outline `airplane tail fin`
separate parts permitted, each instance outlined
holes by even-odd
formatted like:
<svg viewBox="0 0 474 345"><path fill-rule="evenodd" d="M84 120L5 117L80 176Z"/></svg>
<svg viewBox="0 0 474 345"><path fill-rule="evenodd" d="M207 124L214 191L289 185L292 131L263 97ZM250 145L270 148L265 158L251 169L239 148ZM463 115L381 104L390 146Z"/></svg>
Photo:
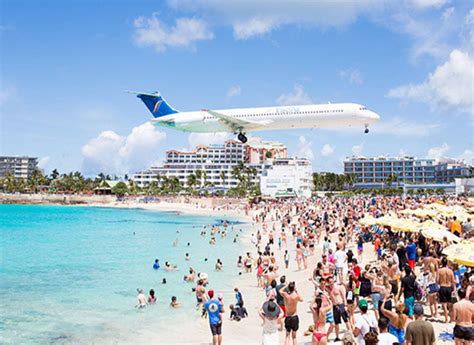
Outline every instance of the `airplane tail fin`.
<svg viewBox="0 0 474 345"><path fill-rule="evenodd" d="M178 111L169 105L163 98L159 92L151 93L133 92L129 92L136 94L138 98L140 98L155 118L171 114L178 113Z"/></svg>

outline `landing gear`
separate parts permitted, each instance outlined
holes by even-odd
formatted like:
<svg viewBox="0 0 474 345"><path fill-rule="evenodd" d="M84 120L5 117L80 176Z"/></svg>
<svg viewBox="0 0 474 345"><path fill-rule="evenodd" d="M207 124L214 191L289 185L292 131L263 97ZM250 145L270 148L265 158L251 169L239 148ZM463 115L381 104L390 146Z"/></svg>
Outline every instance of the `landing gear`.
<svg viewBox="0 0 474 345"><path fill-rule="evenodd" d="M369 129L367 124L365 127L364 133L367 134L369 133Z"/></svg>
<svg viewBox="0 0 474 345"><path fill-rule="evenodd" d="M239 133L237 139L238 137L238 140L245 144L247 141L247 136L246 138L245 134L241 133Z"/></svg>

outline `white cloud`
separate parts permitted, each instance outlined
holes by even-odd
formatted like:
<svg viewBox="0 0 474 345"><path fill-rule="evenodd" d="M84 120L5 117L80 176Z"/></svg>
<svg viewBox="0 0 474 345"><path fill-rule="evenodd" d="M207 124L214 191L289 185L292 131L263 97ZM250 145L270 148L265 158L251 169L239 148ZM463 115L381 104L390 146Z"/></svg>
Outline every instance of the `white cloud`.
<svg viewBox="0 0 474 345"><path fill-rule="evenodd" d="M331 144L326 144L322 147L321 151L321 155L327 157L333 154L335 150L334 146L329 145Z"/></svg>
<svg viewBox="0 0 474 345"><path fill-rule="evenodd" d="M132 129L131 133L126 136L122 136L110 130L101 132L97 137L92 139L82 147L81 152L83 156L83 171L87 174L96 174L100 172L108 174L118 174L131 173L148 167L157 159L156 155L162 141L166 138L166 134L157 130L151 123L146 123Z"/></svg>
<svg viewBox="0 0 474 345"><path fill-rule="evenodd" d="M193 47L193 44L198 41L209 40L214 39L214 34L209 30L205 21L195 18L178 18L174 26L169 26L158 19L158 14L154 13L151 17L147 18L142 16L135 19L133 24L135 28L134 39L135 43L140 46L149 46L154 48L160 52L164 51L169 47Z"/></svg>
<svg viewBox="0 0 474 345"><path fill-rule="evenodd" d="M191 133L188 137L188 141L190 150L194 150L197 145L202 145L223 144L227 140L231 139L232 135L229 133Z"/></svg>
<svg viewBox="0 0 474 345"><path fill-rule="evenodd" d="M364 145L362 142L361 144L355 145L353 146L351 150L352 150L353 155L356 155L357 156L362 154Z"/></svg>
<svg viewBox="0 0 474 345"><path fill-rule="evenodd" d="M446 143L443 143L441 146L433 147L428 150L427 154L427 158L439 160L440 159L446 157L447 152L450 150L450 146Z"/></svg>
<svg viewBox="0 0 474 345"><path fill-rule="evenodd" d="M358 69L350 68L351 69L341 70L338 73L340 77L348 80L350 84L355 84L359 85L363 84L363 79L362 75Z"/></svg>
<svg viewBox="0 0 474 345"><path fill-rule="evenodd" d="M420 8L427 8L434 7L438 8L441 7L449 1L447 0L412 0L415 6L419 7Z"/></svg>
<svg viewBox="0 0 474 345"><path fill-rule="evenodd" d="M44 171L45 171L50 161L50 156L44 156L38 160L38 167Z"/></svg>
<svg viewBox="0 0 474 345"><path fill-rule="evenodd" d="M291 92L287 94L283 94L278 97L276 101L278 105L286 106L289 105L294 105L311 104L312 100L310 96L305 92L303 86L299 84L295 84L292 92Z"/></svg>
<svg viewBox="0 0 474 345"><path fill-rule="evenodd" d="M330 27L342 27L356 21L360 15L374 12L384 7L384 0L335 1L281 0L277 1L273 0L246 1L234 0L220 1L216 0L168 0L168 5L177 10L187 9L199 13L205 13L211 18L232 26L235 39L239 40L262 36L279 27L287 25Z"/></svg>
<svg viewBox="0 0 474 345"><path fill-rule="evenodd" d="M464 19L464 23L466 28L467 28L469 41L471 45L474 45L474 8L472 9L471 9Z"/></svg>
<svg viewBox="0 0 474 345"><path fill-rule="evenodd" d="M2 107L7 103L14 99L16 95L16 90L12 86L6 85L2 82L0 84L0 107Z"/></svg>
<svg viewBox="0 0 474 345"><path fill-rule="evenodd" d="M400 137L404 136L408 136L425 137L430 135L441 126L435 123L419 123L405 120L399 117L395 117L388 120L383 120L371 126L371 134L377 134L392 135Z"/></svg>
<svg viewBox="0 0 474 345"><path fill-rule="evenodd" d="M248 19L250 20L238 22L233 25L233 30L235 39L240 40L245 40L254 37L262 36L268 33L272 30L278 25L275 21L271 19L255 18Z"/></svg>
<svg viewBox="0 0 474 345"><path fill-rule="evenodd" d="M474 151L470 149L465 149L462 154L457 158L463 160L468 164L474 164Z"/></svg>
<svg viewBox="0 0 474 345"><path fill-rule="evenodd" d="M241 94L241 87L238 85L233 85L235 86L231 86L228 90L226 96L229 99L238 96Z"/></svg>
<svg viewBox="0 0 474 345"><path fill-rule="evenodd" d="M457 50L453 50L450 55L448 61L437 67L435 71L429 75L425 81L419 84L411 84L400 86L389 91L387 96L404 100L411 100L428 103L435 107L445 108L445 107L457 109L461 111L473 112L474 100L473 93L474 95L474 60L467 53Z"/></svg>
<svg viewBox="0 0 474 345"><path fill-rule="evenodd" d="M300 136L298 142L297 153L297 157L304 158L305 158L309 160L314 160L314 154L312 148L312 142L307 140L305 136Z"/></svg>

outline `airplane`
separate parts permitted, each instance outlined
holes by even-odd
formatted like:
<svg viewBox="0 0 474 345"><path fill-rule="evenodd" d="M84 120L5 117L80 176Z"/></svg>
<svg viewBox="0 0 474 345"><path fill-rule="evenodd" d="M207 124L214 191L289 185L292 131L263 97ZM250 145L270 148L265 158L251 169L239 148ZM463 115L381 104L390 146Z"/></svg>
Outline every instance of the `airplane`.
<svg viewBox="0 0 474 345"><path fill-rule="evenodd" d="M327 128L361 126L365 127L365 133L369 132L369 125L375 123L380 119L379 115L362 105L354 103L336 103L304 105L229 109L218 110L204 109L196 111L180 112L168 104L159 92L149 93L130 91L142 100L154 117L151 121L154 125L167 127L187 132L214 133L219 132L231 132L237 135L238 140L245 144L247 141L246 133L252 131L275 130L303 128Z"/></svg>

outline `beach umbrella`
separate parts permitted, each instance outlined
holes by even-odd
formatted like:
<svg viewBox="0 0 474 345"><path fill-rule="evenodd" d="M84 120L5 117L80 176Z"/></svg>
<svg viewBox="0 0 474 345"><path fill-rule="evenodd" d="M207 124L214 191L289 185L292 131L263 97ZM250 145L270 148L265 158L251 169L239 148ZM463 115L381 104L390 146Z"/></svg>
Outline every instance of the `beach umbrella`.
<svg viewBox="0 0 474 345"><path fill-rule="evenodd" d="M425 237L430 238L436 241L440 242L444 241L445 236L449 242L459 243L462 240L457 236L446 230L433 227L431 228L422 228L421 232Z"/></svg>
<svg viewBox="0 0 474 345"><path fill-rule="evenodd" d="M420 227L423 229L435 228L436 229L443 230L447 230L447 228L441 224L432 220L427 220L423 222Z"/></svg>
<svg viewBox="0 0 474 345"><path fill-rule="evenodd" d="M369 215L368 217L367 215L362 218L358 220L359 224L363 225L364 226L371 226L377 224L377 219Z"/></svg>
<svg viewBox="0 0 474 345"><path fill-rule="evenodd" d="M393 228L399 231L410 232L418 232L422 225L418 222L410 219L399 219L397 223Z"/></svg>
<svg viewBox="0 0 474 345"><path fill-rule="evenodd" d="M435 217L439 214L434 210L430 209L414 209L416 210L408 209L404 209L406 210L402 210L401 213L407 215L414 215L419 218Z"/></svg>
<svg viewBox="0 0 474 345"><path fill-rule="evenodd" d="M474 267L474 242L464 241L450 246L449 246L443 250L443 255L447 255L448 259L456 263L470 267Z"/></svg>

